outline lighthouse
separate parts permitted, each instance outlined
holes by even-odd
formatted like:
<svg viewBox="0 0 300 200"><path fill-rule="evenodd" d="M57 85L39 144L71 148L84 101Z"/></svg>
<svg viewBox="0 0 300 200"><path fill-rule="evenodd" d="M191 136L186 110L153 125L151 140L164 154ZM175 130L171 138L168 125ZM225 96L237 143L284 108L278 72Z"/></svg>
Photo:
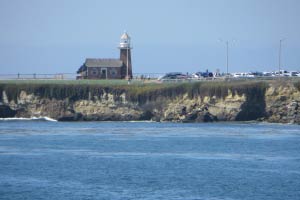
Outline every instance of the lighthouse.
<svg viewBox="0 0 300 200"><path fill-rule="evenodd" d="M120 50L120 58L117 59L113 58L86 58L85 62L80 67L77 71L77 79L126 79L129 81L133 78L132 71L131 53L130 36L125 31L120 38L120 42L118 47Z"/></svg>
<svg viewBox="0 0 300 200"><path fill-rule="evenodd" d="M125 66L125 70L122 74L126 75L125 76L124 78L128 80L132 79L132 71L131 54L131 45L130 43L131 39L127 32L125 31L122 35L120 39L119 50L120 48L120 59L124 64L126 67Z"/></svg>

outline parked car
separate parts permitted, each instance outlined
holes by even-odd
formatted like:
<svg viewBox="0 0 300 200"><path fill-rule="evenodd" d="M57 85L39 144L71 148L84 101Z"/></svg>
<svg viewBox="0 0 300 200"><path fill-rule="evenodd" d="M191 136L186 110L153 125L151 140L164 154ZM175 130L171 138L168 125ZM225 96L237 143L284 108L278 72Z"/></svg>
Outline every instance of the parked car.
<svg viewBox="0 0 300 200"><path fill-rule="evenodd" d="M197 72L193 74L192 73L193 78L204 78L213 77L214 76L212 72L211 72L205 71L207 72Z"/></svg>
<svg viewBox="0 0 300 200"><path fill-rule="evenodd" d="M233 77L236 78L254 78L255 77L254 73L246 73L242 72L244 73L233 73Z"/></svg>
<svg viewBox="0 0 300 200"><path fill-rule="evenodd" d="M272 72L263 72L263 76L269 77L272 76Z"/></svg>
<svg viewBox="0 0 300 200"><path fill-rule="evenodd" d="M290 76L290 73L288 71L284 70L279 70L281 71L275 71L274 76L280 76L278 75L282 76L286 76L286 77Z"/></svg>
<svg viewBox="0 0 300 200"><path fill-rule="evenodd" d="M243 73L233 73L233 77L236 78L244 77Z"/></svg>
<svg viewBox="0 0 300 200"><path fill-rule="evenodd" d="M289 74L289 76L294 77L300 77L300 73L296 71L290 71Z"/></svg>
<svg viewBox="0 0 300 200"><path fill-rule="evenodd" d="M180 72L170 72L172 73L168 73L163 76L157 79L159 80L163 80L176 79L188 79L189 77L189 76Z"/></svg>
<svg viewBox="0 0 300 200"><path fill-rule="evenodd" d="M263 72L255 71L256 72L252 72L250 73L256 77L262 77L263 76Z"/></svg>

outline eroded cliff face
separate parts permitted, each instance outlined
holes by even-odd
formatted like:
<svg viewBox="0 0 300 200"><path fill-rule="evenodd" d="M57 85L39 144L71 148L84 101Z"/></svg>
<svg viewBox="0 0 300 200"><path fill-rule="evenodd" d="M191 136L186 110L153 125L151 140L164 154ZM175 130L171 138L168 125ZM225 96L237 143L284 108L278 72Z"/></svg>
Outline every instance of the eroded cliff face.
<svg viewBox="0 0 300 200"><path fill-rule="evenodd" d="M245 95L234 95L229 91L229 95L224 98L218 98L214 96L212 97L206 97L202 98L200 97L191 99L186 95L182 98L178 98L169 102L163 111L161 119L165 121L171 121L194 122L202 122L225 121L232 121L236 120L237 116L241 111L241 106L245 103L246 99Z"/></svg>
<svg viewBox="0 0 300 200"><path fill-rule="evenodd" d="M290 83L283 84L279 82L280 83L275 83L268 88L265 94L266 104L266 114L265 118L268 122L281 123L293 123L300 124L300 107L299 109L300 103L300 93L298 89L294 87L294 85Z"/></svg>
<svg viewBox="0 0 300 200"><path fill-rule="evenodd" d="M232 91L228 90L228 95L224 97L208 96L199 96L191 98L187 93L174 98L166 97L162 96L153 101L149 101L142 103L126 101L126 92L119 94L117 98L113 94L104 92L98 96L90 97L87 99L71 100L68 98L61 100L46 98L42 98L37 95L28 93L21 91L16 100L9 100L5 91L3 91L0 106L0 117L34 117L45 116L64 121L90 120L105 121L119 121L142 120L164 121L187 122L203 122L226 121L237 121L262 120L271 122L290 123L300 123L300 116L298 113L300 98L300 92L291 84L286 84L283 86L273 84L266 90L258 90L251 93L239 94Z"/></svg>

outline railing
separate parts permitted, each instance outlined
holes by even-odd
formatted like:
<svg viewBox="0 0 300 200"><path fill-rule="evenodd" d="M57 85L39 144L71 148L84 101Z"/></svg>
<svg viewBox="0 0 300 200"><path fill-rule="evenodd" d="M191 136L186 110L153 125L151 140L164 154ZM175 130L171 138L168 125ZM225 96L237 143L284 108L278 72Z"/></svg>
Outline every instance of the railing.
<svg viewBox="0 0 300 200"><path fill-rule="evenodd" d="M300 79L300 77L286 77L280 76L282 77L274 76L265 76L247 77L229 77L222 76L218 77L212 77L202 78L204 77L199 78L195 78L179 79L161 79L160 82L169 83L191 82L208 82L215 81L213 82L222 81L232 82L239 81L262 81L281 80L292 80L299 81Z"/></svg>
<svg viewBox="0 0 300 200"><path fill-rule="evenodd" d="M78 75L79 74L73 73L57 73L53 74L29 73L24 74L22 73L18 73L16 74L0 74L0 80L36 80L34 79L43 80L75 80ZM133 75L133 79L156 79L165 74L163 73L134 73Z"/></svg>
<svg viewBox="0 0 300 200"><path fill-rule="evenodd" d="M134 79L159 79L157 78L161 77L165 75L165 73L134 73L133 76Z"/></svg>
<svg viewBox="0 0 300 200"><path fill-rule="evenodd" d="M33 73L31 74L23 74L19 73L17 74L0 74L0 80L71 80L76 79L76 75L78 74L72 73L64 73L46 74Z"/></svg>
<svg viewBox="0 0 300 200"><path fill-rule="evenodd" d="M25 74L19 73L17 74L0 74L0 80L76 80L77 75L79 74L71 73L63 73L47 74L31 73ZM245 77L231 77L222 76L218 77L198 78L174 79L162 79L159 81L164 82L184 82L205 81L231 81L252 80L276 80L280 79L283 80L287 79L291 80L300 80L300 77L296 77L274 76L267 76ZM134 73L133 75L133 79L136 80L156 80L166 74L162 73Z"/></svg>

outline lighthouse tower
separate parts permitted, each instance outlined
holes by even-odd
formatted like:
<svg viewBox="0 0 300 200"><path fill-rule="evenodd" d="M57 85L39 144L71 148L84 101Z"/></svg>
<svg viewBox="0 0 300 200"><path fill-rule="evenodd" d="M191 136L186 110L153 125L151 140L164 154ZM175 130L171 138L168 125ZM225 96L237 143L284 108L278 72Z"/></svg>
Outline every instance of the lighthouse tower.
<svg viewBox="0 0 300 200"><path fill-rule="evenodd" d="M123 78L128 79L126 80L132 79L132 71L131 54L131 49L132 49L130 45L130 40L131 40L129 36L126 31L122 34L120 41L119 47L120 51L120 60L125 64L126 68L122 74L124 74Z"/></svg>

